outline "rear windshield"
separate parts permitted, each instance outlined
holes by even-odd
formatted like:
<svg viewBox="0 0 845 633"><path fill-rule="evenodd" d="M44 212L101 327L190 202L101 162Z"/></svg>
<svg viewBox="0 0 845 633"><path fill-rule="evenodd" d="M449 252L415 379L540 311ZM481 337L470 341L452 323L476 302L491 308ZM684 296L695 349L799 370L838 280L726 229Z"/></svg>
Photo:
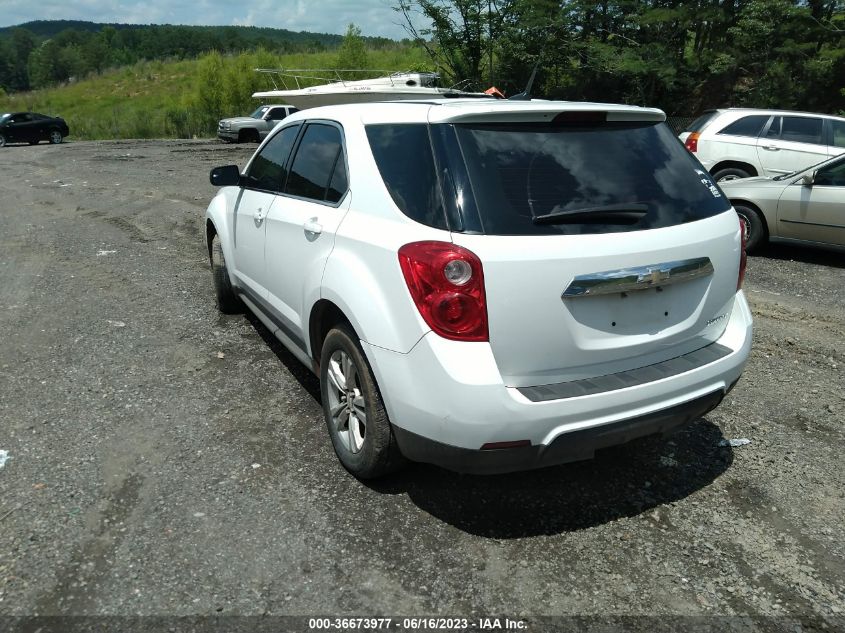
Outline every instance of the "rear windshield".
<svg viewBox="0 0 845 633"><path fill-rule="evenodd" d="M445 222L451 230L500 235L587 234L632 231L670 226L705 218L728 210L731 206L707 173L680 143L664 123L602 123L555 126L547 124L444 124L431 126L432 149L426 146L424 134L417 135L418 143L409 143L411 135L403 134L403 158L396 153L390 162L374 147L375 159L398 207L413 219L440 228ZM407 157L413 155L416 191L406 182L393 183ZM437 209L434 217L421 218L420 208ZM376 135L369 132L371 147Z"/></svg>
<svg viewBox="0 0 845 633"><path fill-rule="evenodd" d="M687 132L701 132L702 130L709 121L716 116L718 112L715 109L704 113L694 120L684 131Z"/></svg>

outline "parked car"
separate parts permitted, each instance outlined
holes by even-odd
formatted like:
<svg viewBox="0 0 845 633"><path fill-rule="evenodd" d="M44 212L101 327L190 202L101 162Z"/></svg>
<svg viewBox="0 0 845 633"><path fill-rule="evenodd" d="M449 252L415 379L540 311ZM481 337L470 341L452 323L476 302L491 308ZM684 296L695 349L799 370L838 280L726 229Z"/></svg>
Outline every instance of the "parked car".
<svg viewBox="0 0 845 633"><path fill-rule="evenodd" d="M837 248L845 247L845 156L838 156L803 170L772 178L756 177L720 183L724 192L732 202L736 211L745 222L748 253L769 241L787 242Z"/></svg>
<svg viewBox="0 0 845 633"><path fill-rule="evenodd" d="M277 124L291 114L299 110L291 105L263 105L246 117L234 117L220 120L218 124L218 138L228 142L261 142L273 128Z"/></svg>
<svg viewBox="0 0 845 633"><path fill-rule="evenodd" d="M845 118L819 114L786 111L732 108L707 111L689 126L680 136L685 145L704 165L718 182L754 176L778 176L806 168L825 159L845 152Z"/></svg>
<svg viewBox="0 0 845 633"><path fill-rule="evenodd" d="M270 134L242 171L235 164L211 170L211 183L222 187L206 211L206 237L218 305L224 313L248 307L297 358L319 375L327 430L342 465L359 478L382 476L407 459L433 463L461 472L492 473L532 468L592 457L594 450L690 423L714 408L737 381L750 351L752 320L741 286L745 265L740 221L724 195L668 128L662 111L628 106L542 101L449 100L345 105L309 109L289 117Z"/></svg>
<svg viewBox="0 0 845 633"><path fill-rule="evenodd" d="M64 119L31 112L15 112L0 115L0 148L9 143L23 143L36 144L43 140L56 144L61 143L65 137L69 135L69 129Z"/></svg>

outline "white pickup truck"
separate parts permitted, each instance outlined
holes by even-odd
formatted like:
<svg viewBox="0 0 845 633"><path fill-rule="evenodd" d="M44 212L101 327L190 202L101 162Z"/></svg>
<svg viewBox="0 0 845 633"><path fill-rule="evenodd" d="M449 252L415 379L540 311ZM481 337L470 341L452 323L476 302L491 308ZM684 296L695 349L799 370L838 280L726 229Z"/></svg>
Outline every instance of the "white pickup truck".
<svg viewBox="0 0 845 633"><path fill-rule="evenodd" d="M253 142L257 143L264 139L276 124L291 114L298 111L296 107L288 105L262 105L247 117L236 117L219 120L217 137L228 142Z"/></svg>

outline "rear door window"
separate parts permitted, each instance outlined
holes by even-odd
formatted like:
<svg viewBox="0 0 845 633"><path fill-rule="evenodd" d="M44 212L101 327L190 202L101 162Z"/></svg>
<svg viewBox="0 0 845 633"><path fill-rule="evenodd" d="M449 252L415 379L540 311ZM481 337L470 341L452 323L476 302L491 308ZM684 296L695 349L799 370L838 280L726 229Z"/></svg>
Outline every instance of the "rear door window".
<svg viewBox="0 0 845 633"><path fill-rule="evenodd" d="M784 141L817 144L823 144L823 119L814 117L784 116L778 116L772 121L765 138L774 139L779 139Z"/></svg>
<svg viewBox="0 0 845 633"><path fill-rule="evenodd" d="M308 125L298 146L292 163L285 193L322 202L336 203L342 198L348 188L342 138L339 128L332 125L316 123Z"/></svg>

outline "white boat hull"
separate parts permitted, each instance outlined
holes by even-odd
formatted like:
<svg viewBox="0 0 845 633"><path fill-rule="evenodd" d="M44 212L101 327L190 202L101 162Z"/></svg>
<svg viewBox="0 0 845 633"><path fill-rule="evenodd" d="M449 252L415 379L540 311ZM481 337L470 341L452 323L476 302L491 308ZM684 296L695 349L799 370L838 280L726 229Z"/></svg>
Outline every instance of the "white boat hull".
<svg viewBox="0 0 845 633"><path fill-rule="evenodd" d="M438 75L432 73L395 73L385 77L352 81L338 81L304 88L299 85L300 78L317 79L313 77L288 75L296 80L297 89L285 88L253 93L254 98L283 101L302 110L313 107L386 101L455 98L490 98L489 94L463 91L451 88L444 88L434 85ZM288 73L267 70L266 72L284 77Z"/></svg>
<svg viewBox="0 0 845 633"><path fill-rule="evenodd" d="M317 90L327 86L319 86L312 89L308 88L299 90L276 90L254 93L253 97L261 99L269 99L290 104L302 110L315 107L333 105L363 103L383 101L410 100L452 98L490 98L490 95L437 88L382 89L378 87L363 86L359 87L347 87L339 86L335 91Z"/></svg>

